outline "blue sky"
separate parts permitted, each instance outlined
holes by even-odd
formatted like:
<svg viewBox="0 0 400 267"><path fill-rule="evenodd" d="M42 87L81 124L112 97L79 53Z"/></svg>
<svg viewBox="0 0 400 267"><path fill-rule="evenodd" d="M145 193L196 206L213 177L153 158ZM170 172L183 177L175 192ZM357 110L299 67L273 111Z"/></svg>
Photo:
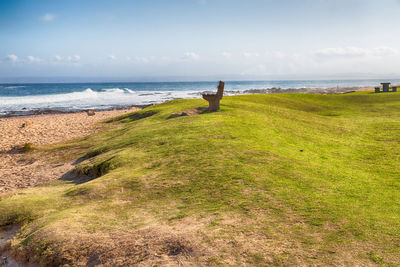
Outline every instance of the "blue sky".
<svg viewBox="0 0 400 267"><path fill-rule="evenodd" d="M139 79L145 77L157 79L176 77L183 79L206 79L210 78L253 79L367 78L400 77L400 1L396 0L158 0L132 0L54 1L0 0L0 78L11 77L97 77Z"/></svg>

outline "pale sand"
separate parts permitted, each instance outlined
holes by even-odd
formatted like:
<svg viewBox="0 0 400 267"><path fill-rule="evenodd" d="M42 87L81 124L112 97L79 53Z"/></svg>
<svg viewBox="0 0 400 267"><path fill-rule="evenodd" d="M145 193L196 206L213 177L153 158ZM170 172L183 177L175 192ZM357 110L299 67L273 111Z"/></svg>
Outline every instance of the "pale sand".
<svg viewBox="0 0 400 267"><path fill-rule="evenodd" d="M27 160L25 155L20 153L16 153L11 149L17 145L22 145L26 143L31 143L35 145L44 145L57 143L88 135L102 129L100 122L106 119L137 110L139 108L130 108L132 109L117 110L96 112L95 116L89 116L84 112L76 113L37 115L6 118L0 118L0 193L8 192L18 188L23 188L45 183L57 179L73 168L72 163L54 165L39 159L31 160ZM21 127L24 123L28 125L27 127Z"/></svg>

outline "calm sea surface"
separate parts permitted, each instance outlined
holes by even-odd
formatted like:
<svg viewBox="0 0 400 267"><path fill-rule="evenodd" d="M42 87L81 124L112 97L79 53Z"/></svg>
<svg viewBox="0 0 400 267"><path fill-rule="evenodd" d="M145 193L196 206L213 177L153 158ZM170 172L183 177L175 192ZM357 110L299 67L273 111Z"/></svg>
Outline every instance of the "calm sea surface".
<svg viewBox="0 0 400 267"><path fill-rule="evenodd" d="M203 91L216 90L217 81L211 82L136 82L128 83L124 82L108 83L38 83L0 84L0 115L4 115L14 111L21 114L40 109L51 109L69 111L92 108L99 109L107 109L132 105L143 105L163 102L168 100L182 98L200 98ZM291 88L322 88L341 87L364 86L377 86L383 80L283 80L281 81L227 81L225 89L232 92L228 92L228 94L236 94L249 89L265 89L275 87L284 89ZM392 83L400 83L400 80L391 80Z"/></svg>

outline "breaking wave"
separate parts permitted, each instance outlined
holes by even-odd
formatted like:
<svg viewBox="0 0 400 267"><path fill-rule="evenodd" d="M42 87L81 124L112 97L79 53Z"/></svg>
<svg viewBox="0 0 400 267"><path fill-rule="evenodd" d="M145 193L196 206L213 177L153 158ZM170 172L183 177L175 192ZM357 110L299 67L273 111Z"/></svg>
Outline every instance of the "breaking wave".
<svg viewBox="0 0 400 267"><path fill-rule="evenodd" d="M201 96L200 92L196 91L134 91L127 88L107 88L97 91L88 88L83 91L59 94L38 95L6 97L0 97L0 112L11 111L31 110L47 108L65 110L78 110L92 108L104 109L121 106L139 105L143 105L159 103L169 100L187 98L200 98Z"/></svg>

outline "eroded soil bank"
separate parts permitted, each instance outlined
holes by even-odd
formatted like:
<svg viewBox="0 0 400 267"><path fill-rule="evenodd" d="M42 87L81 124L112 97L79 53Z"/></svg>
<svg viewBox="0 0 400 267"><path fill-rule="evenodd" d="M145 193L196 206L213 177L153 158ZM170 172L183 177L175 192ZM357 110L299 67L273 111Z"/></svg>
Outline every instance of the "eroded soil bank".
<svg viewBox="0 0 400 267"><path fill-rule="evenodd" d="M20 228L19 226L7 226L5 227L1 227L0 230L0 266L9 267L32 266L34 265L28 265L28 263L22 263L17 261L9 252L9 243L14 237L18 232Z"/></svg>

